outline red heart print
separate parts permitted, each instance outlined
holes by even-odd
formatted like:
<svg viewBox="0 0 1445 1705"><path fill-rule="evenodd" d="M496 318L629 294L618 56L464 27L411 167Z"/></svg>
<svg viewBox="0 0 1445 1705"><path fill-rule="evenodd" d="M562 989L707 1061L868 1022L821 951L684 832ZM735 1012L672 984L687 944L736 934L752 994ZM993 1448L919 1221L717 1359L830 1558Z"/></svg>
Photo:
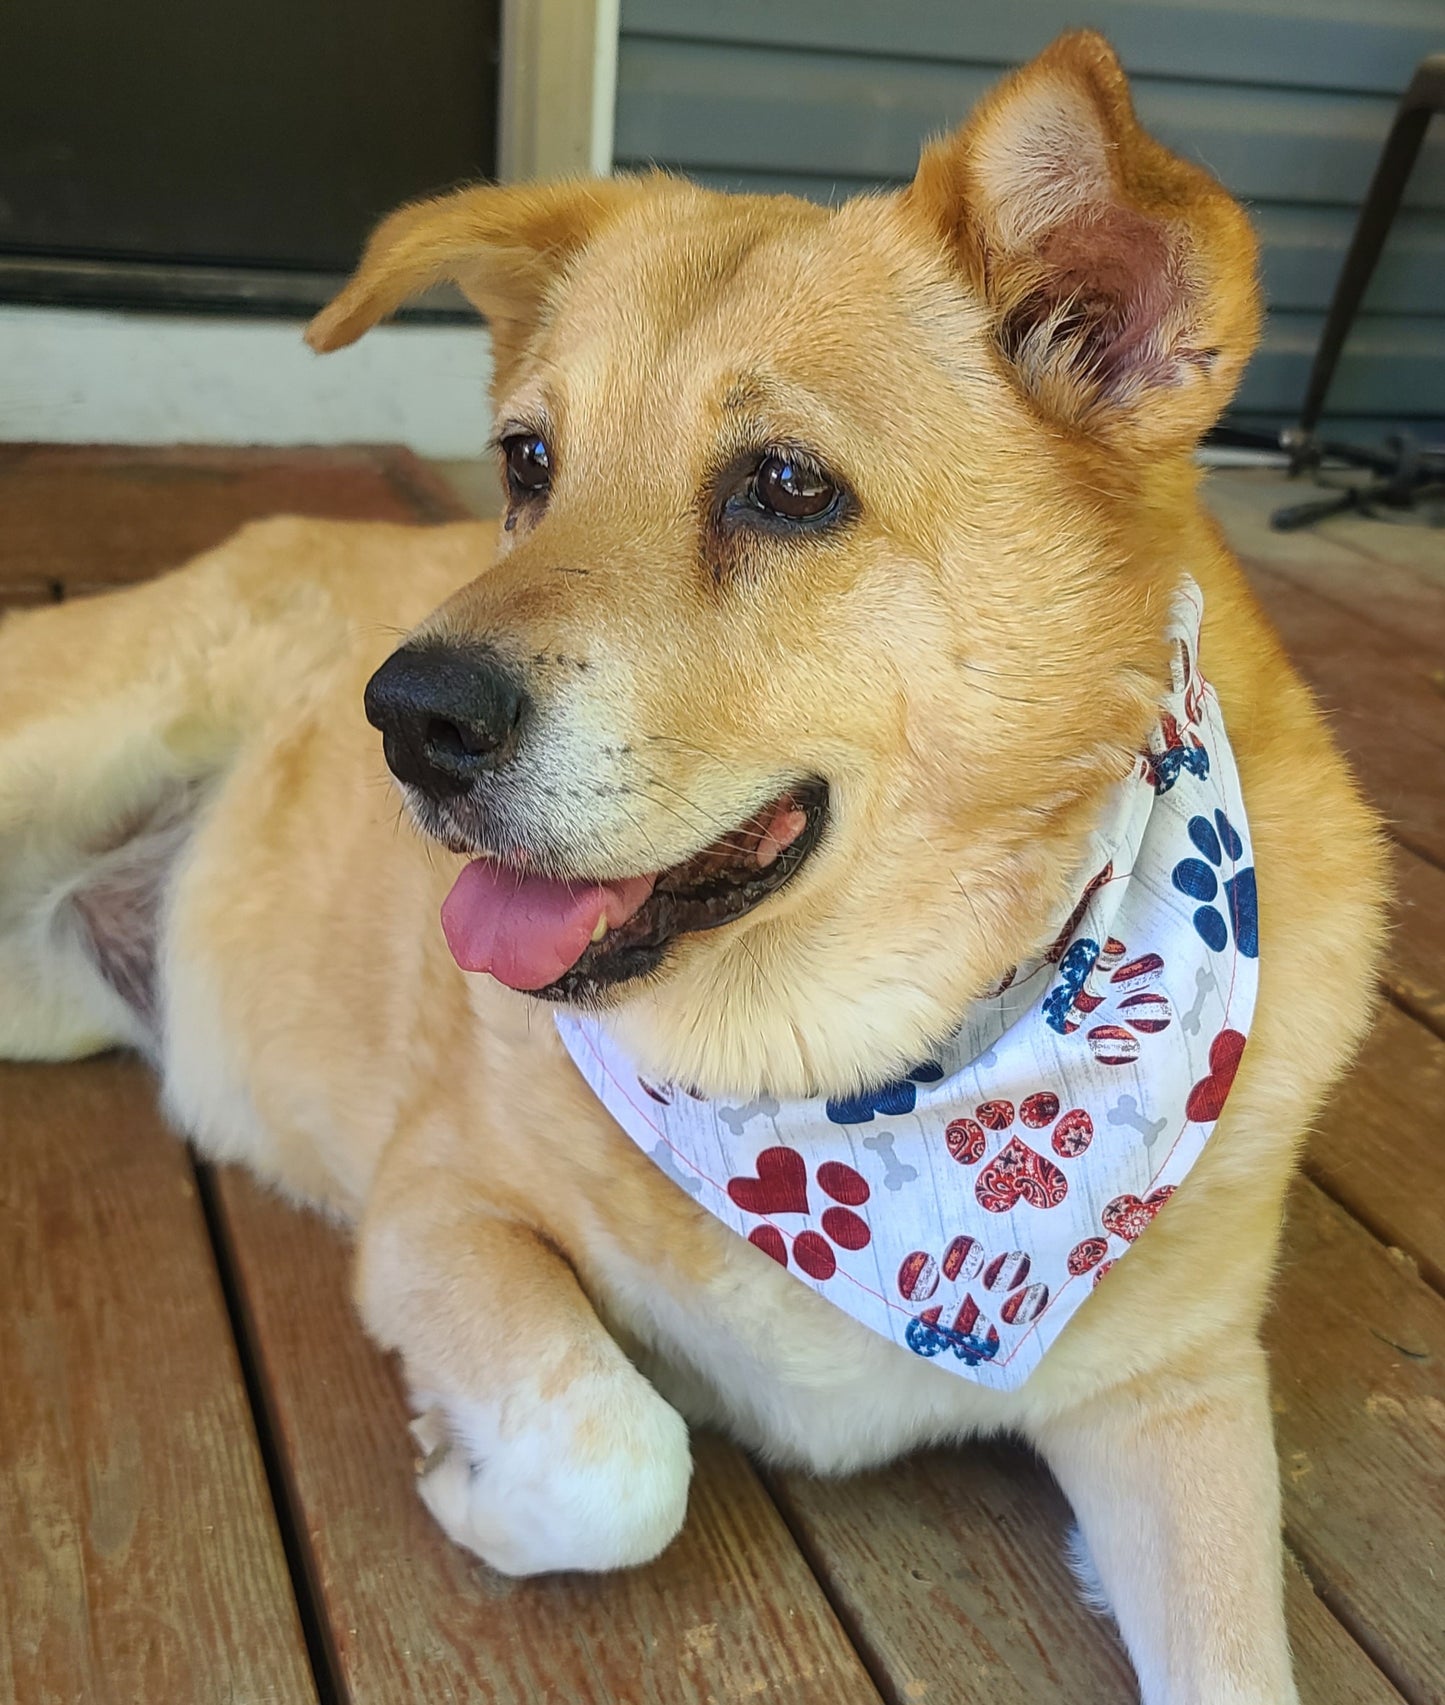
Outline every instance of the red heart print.
<svg viewBox="0 0 1445 1705"><path fill-rule="evenodd" d="M1166 1186L1155 1190L1142 1199L1132 1194L1123 1194L1110 1201L1102 1211L1101 1220L1106 1230L1132 1243L1149 1227L1158 1212L1174 1194L1174 1186Z"/></svg>
<svg viewBox="0 0 1445 1705"><path fill-rule="evenodd" d="M833 1207L824 1211L821 1221L824 1232L841 1248L856 1251L866 1247L871 1240L871 1231L867 1223L861 1216L844 1207Z"/></svg>
<svg viewBox="0 0 1445 1705"><path fill-rule="evenodd" d="M857 1207L867 1202L871 1192L867 1181L851 1166L835 1161L826 1161L817 1170L817 1183L834 1200L849 1207Z"/></svg>
<svg viewBox="0 0 1445 1705"><path fill-rule="evenodd" d="M1218 1034L1211 1045L1209 1058L1210 1074L1193 1085L1186 1106L1186 1116L1192 1121L1209 1123L1218 1120L1231 1089L1247 1042L1246 1036L1237 1030L1227 1029Z"/></svg>
<svg viewBox="0 0 1445 1705"><path fill-rule="evenodd" d="M741 1176L732 1178L727 1185L728 1196L745 1212L762 1215L773 1214L804 1214L808 1213L807 1174L805 1162L797 1151L784 1147L773 1147L761 1152L756 1161L757 1173L755 1177Z"/></svg>
<svg viewBox="0 0 1445 1705"><path fill-rule="evenodd" d="M824 1237L813 1231L803 1231L794 1239L793 1254L799 1267L809 1276L821 1282L833 1277L837 1266L836 1257Z"/></svg>
<svg viewBox="0 0 1445 1705"><path fill-rule="evenodd" d="M1062 1203L1068 1192L1067 1181L1059 1168L1015 1137L980 1171L975 1188L976 1199L988 1211L999 1213L1010 1211L1021 1200L1038 1209L1051 1209Z"/></svg>
<svg viewBox="0 0 1445 1705"><path fill-rule="evenodd" d="M748 1241L768 1255L780 1265L786 1267L788 1261L785 1243L782 1234L776 1227L766 1225L755 1228L749 1235Z"/></svg>

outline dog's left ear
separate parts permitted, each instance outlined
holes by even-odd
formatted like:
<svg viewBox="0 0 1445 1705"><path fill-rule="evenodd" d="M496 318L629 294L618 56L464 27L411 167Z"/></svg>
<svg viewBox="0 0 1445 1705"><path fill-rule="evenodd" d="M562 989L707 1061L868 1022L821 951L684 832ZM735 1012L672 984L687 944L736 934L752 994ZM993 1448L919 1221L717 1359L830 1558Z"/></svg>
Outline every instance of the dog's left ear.
<svg viewBox="0 0 1445 1705"><path fill-rule="evenodd" d="M1064 36L989 95L960 130L927 148L904 202L941 236L955 265L989 308L996 342L1016 383L1049 417L1122 447L1154 451L1191 446L1223 409L1255 344L1259 319L1255 239L1243 211L1209 173L1178 158L1140 129L1120 63L1101 36L1084 32Z"/></svg>
<svg viewBox="0 0 1445 1705"><path fill-rule="evenodd" d="M478 186L403 207L384 218L372 233L354 274L334 299L313 318L306 331L307 342L320 354L346 347L414 296L439 283L455 283L491 325L498 385L534 330L549 288L558 275L604 224L646 193L660 193L668 181L655 177L564 181L547 185Z"/></svg>

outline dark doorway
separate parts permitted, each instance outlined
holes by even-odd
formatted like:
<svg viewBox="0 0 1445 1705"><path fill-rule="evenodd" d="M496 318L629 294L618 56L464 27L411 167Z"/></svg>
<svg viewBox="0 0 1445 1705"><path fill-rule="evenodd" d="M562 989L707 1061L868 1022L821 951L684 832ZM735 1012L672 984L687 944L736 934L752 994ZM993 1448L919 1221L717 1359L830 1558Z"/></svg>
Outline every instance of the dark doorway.
<svg viewBox="0 0 1445 1705"><path fill-rule="evenodd" d="M89 0L5 0L0 7L0 298L263 311L305 311L321 300L338 273L349 267L371 222L400 200L495 172L498 0Z"/></svg>

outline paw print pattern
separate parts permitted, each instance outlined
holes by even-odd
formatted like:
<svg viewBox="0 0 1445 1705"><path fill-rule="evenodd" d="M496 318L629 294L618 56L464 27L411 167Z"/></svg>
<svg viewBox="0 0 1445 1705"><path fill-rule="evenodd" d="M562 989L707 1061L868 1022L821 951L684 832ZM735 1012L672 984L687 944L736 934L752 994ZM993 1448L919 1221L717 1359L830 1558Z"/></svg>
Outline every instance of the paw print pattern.
<svg viewBox="0 0 1445 1705"><path fill-rule="evenodd" d="M917 1083L931 1084L940 1081L944 1075L942 1066L933 1061L925 1061L911 1070L903 1078L853 1096L829 1099L826 1103L826 1115L830 1122L842 1125L857 1125L871 1122L876 1114L896 1116L913 1113L917 1099Z"/></svg>
<svg viewBox="0 0 1445 1705"><path fill-rule="evenodd" d="M1244 856L1243 841L1223 811L1215 810L1212 821L1201 814L1189 819L1188 836L1202 857L1182 859L1173 869L1172 880L1177 890L1199 903L1193 917L1194 926L1203 941L1216 953L1227 947L1231 926L1238 952L1248 958L1258 958L1258 923L1255 872L1252 865L1237 869L1232 877L1223 882L1224 908L1216 904L1221 886L1218 873L1226 858L1234 865Z"/></svg>
<svg viewBox="0 0 1445 1705"><path fill-rule="evenodd" d="M998 1326L985 1317L969 1286L977 1281L983 1291L999 1299L998 1318L1007 1327L1022 1327L1037 1319L1049 1303L1049 1287L1041 1282L1028 1283L1032 1260L1024 1250L1005 1251L987 1259L982 1245L973 1237L954 1237L940 1259L925 1251L913 1251L901 1263L897 1279L899 1294L910 1303L928 1302L938 1293L941 1279L953 1289L947 1301L933 1302L913 1318L905 1335L908 1346L921 1356L932 1358L947 1350L971 1366L995 1357L1001 1342Z"/></svg>
<svg viewBox="0 0 1445 1705"><path fill-rule="evenodd" d="M1172 642L1170 661L1171 684L1174 694L1183 698L1184 720L1182 724L1169 712L1163 712L1156 730L1151 735L1143 759L1146 774L1158 794L1170 791L1181 774L1187 773L1200 780L1207 778L1210 771L1209 755L1195 730L1201 722L1204 708L1204 687L1187 641L1180 636Z"/></svg>
<svg viewBox="0 0 1445 1705"><path fill-rule="evenodd" d="M978 1105L972 1118L964 1117L951 1121L944 1136L951 1157L962 1165L974 1165L982 1161L990 1143L989 1133L1009 1133L1016 1120L1033 1132L1051 1130L1050 1145L1058 1157L1069 1161L1083 1154L1093 1141L1094 1131L1090 1116L1080 1107L1061 1114L1059 1097L1050 1091L1040 1091L1024 1099L1016 1109L1009 1100L991 1100ZM1067 1197L1068 1183L1062 1170L1018 1135L1013 1133L980 1172L975 1182L975 1195L981 1206L992 1213L1006 1213L1022 1202L1041 1210L1055 1208Z"/></svg>
<svg viewBox="0 0 1445 1705"><path fill-rule="evenodd" d="M815 1183L835 1205L825 1208L820 1216L821 1231L807 1227L792 1238L791 1257L805 1274L821 1282L832 1278L837 1268L835 1247L850 1251L862 1250L870 1243L872 1234L866 1220L854 1210L866 1204L871 1193L867 1181L853 1168L839 1161L825 1161L816 1170ZM727 1183L728 1196L745 1212L761 1216L811 1215L807 1165L799 1151L781 1146L762 1151L757 1158L755 1175L736 1176ZM789 1262L789 1246L779 1227L767 1223L751 1230L748 1240L785 1268Z"/></svg>
<svg viewBox="0 0 1445 1705"><path fill-rule="evenodd" d="M1072 966L1073 948L1061 969L1061 981L1044 1001L1047 1022L1058 1034L1071 1035L1087 1024L1085 1035L1091 1052L1098 1063L1112 1066L1132 1064L1141 1052L1141 1039L1167 1031L1174 1018L1173 1006L1158 985L1166 964L1158 953L1148 952L1131 957L1125 943L1109 936L1101 951L1091 942L1081 941L1074 946L1086 950Z"/></svg>
<svg viewBox="0 0 1445 1705"><path fill-rule="evenodd" d="M1104 1235L1085 1238L1072 1249L1067 1261L1069 1273L1077 1278L1092 1271L1094 1286L1098 1284L1115 1263L1117 1256L1108 1259L1112 1237L1130 1245L1140 1237L1175 1193L1175 1186L1161 1186L1142 1198L1133 1194L1124 1194L1114 1198L1103 1209L1100 1217Z"/></svg>

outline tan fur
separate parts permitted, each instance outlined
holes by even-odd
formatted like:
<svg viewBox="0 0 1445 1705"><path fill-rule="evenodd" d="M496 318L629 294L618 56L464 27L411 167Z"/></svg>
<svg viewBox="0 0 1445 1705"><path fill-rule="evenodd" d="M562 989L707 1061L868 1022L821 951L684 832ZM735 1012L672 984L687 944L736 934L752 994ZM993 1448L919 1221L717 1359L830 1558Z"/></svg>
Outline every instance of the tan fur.
<svg viewBox="0 0 1445 1705"><path fill-rule="evenodd" d="M911 190L826 210L782 199L719 197L664 178L529 191L477 189L392 216L311 338L333 348L439 277L457 277L500 328L499 421L548 421L557 467L546 518L426 530L281 521L252 527L175 576L100 601L12 617L0 634L0 1053L67 1057L119 1040L153 1048L172 1112L198 1143L359 1226L358 1301L374 1334L401 1353L435 1453L422 1492L449 1532L507 1570L619 1566L655 1554L683 1519L689 1418L716 1420L771 1457L842 1471L930 1441L1008 1427L1039 1444L1067 1488L1151 1704L1279 1705L1294 1698L1280 1604L1280 1559L1265 1373L1255 1334L1274 1263L1284 1193L1305 1128L1367 1026L1382 922L1378 829L1199 499L1190 452L1249 356L1257 313L1250 231L1227 195L1139 132L1117 64L1097 37L1070 36L1001 88L959 134L930 148ZM1141 743L1164 675L1163 619L1181 572L1205 589L1204 663L1227 715L1251 819L1261 911L1261 999L1249 1051L1216 1136L1170 1207L1015 1395L974 1388L873 1337L704 1214L611 1125L565 1060L545 1011L451 963L436 912L460 862L401 825L360 690L404 630L506 639L554 708L552 830L601 878L678 862L803 774L830 778L833 829L796 881L742 922L682 941L658 981L632 993L614 1020L641 1065L717 1094L840 1092L885 1078L921 1053L999 973L1047 941L1068 907L1088 826ZM88 967L67 901L119 833L189 787L202 801L165 893L160 1034L148 1038ZM807 544L717 541L700 492L729 453L795 440L819 449L857 492L855 524Z"/></svg>

